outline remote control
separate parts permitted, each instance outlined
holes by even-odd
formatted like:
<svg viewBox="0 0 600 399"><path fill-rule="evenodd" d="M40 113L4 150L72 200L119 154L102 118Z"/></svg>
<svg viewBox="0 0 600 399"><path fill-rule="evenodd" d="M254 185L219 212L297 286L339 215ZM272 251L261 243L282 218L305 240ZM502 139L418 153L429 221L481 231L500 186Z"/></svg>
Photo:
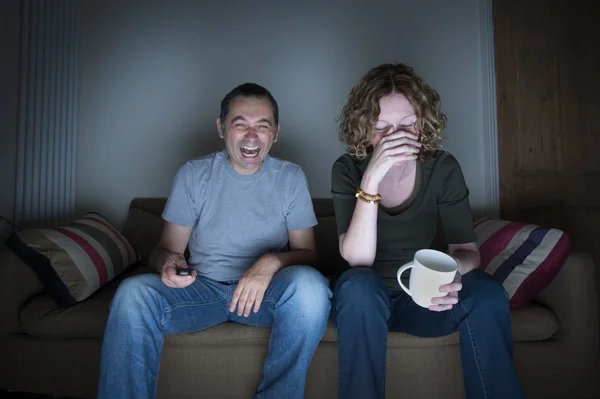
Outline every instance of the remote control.
<svg viewBox="0 0 600 399"><path fill-rule="evenodd" d="M184 268L176 267L176 274L180 276L189 276L192 274L192 270L194 269L188 268Z"/></svg>

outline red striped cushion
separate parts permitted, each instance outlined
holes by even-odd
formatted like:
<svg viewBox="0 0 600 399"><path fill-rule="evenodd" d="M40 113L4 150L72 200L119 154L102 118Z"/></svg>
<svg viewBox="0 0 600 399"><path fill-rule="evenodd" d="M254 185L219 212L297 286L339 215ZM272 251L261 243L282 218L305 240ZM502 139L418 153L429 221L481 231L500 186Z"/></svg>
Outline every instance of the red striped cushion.
<svg viewBox="0 0 600 399"><path fill-rule="evenodd" d="M502 282L510 297L510 308L520 308L526 304L549 284L558 273L571 251L571 244L568 235L559 229L549 228L528 224L495 219L487 219L476 222L475 229L481 260L480 268Z"/></svg>
<svg viewBox="0 0 600 399"><path fill-rule="evenodd" d="M61 306L71 306L87 298L94 292L115 278L127 268L139 261L139 255L125 237L120 233L103 217L96 213L89 213L73 221L66 226L46 229L30 229L13 234L7 241L7 246L36 272L45 288Z"/></svg>

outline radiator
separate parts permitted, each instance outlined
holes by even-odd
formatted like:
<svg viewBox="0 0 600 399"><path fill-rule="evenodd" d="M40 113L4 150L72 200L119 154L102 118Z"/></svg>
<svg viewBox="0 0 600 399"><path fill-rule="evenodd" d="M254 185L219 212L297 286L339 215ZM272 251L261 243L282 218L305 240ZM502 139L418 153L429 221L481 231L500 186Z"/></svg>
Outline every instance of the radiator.
<svg viewBox="0 0 600 399"><path fill-rule="evenodd" d="M21 27L21 48L17 164L17 175L15 201L15 222L24 227L46 227L64 223L74 216L76 195L77 112L78 90L78 30L75 0L23 0L22 4Z"/></svg>

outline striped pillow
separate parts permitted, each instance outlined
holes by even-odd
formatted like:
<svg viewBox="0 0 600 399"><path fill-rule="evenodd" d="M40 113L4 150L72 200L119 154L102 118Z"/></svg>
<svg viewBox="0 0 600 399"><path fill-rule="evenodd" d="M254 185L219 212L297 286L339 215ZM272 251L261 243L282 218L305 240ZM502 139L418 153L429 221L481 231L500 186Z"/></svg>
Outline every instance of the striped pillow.
<svg viewBox="0 0 600 399"><path fill-rule="evenodd" d="M139 255L125 237L121 234L103 217L96 213L89 213L71 222L68 226L44 229L31 229L18 232L9 237L6 242L8 247L22 260L32 268L46 289L61 306L71 306L87 298L93 293L123 272L126 268L138 262Z"/></svg>
<svg viewBox="0 0 600 399"><path fill-rule="evenodd" d="M480 269L500 280L510 297L510 308L521 308L546 287L558 273L571 251L570 239L566 233L558 229L541 227L529 224L493 219L488 219L475 222L475 231L481 258Z"/></svg>

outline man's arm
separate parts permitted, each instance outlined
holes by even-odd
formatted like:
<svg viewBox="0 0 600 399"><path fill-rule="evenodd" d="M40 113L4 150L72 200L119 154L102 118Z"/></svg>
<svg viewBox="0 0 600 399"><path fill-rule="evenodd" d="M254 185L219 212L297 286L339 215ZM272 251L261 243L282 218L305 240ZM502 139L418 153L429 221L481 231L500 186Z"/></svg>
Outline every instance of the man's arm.
<svg viewBox="0 0 600 399"><path fill-rule="evenodd" d="M317 260L313 227L300 230L288 230L289 247L289 251L278 253L265 254L242 276L234 293L230 305L230 312L234 312L237 306L237 315L248 317L251 311L258 312L266 290L273 276L280 270L285 267L293 265L315 265Z"/></svg>
<svg viewBox="0 0 600 399"><path fill-rule="evenodd" d="M314 239L314 230L313 227L301 230L288 230L289 250L285 252L264 255L270 260L270 265L272 268L273 274L285 267L292 265L302 265L315 266L317 262L316 246Z"/></svg>
<svg viewBox="0 0 600 399"><path fill-rule="evenodd" d="M182 288L192 283L195 278L195 271L189 276L178 276L175 271L176 267L188 267L184 256L184 252L192 232L192 227L186 227L165 221L161 238L157 246L150 255L149 263L151 267L158 271L161 275L161 279L167 286L175 288Z"/></svg>

